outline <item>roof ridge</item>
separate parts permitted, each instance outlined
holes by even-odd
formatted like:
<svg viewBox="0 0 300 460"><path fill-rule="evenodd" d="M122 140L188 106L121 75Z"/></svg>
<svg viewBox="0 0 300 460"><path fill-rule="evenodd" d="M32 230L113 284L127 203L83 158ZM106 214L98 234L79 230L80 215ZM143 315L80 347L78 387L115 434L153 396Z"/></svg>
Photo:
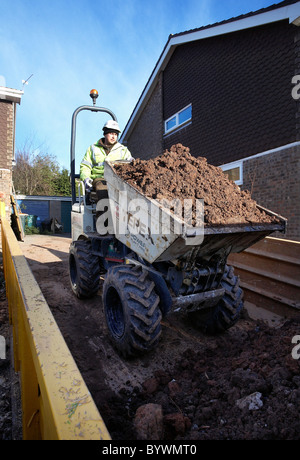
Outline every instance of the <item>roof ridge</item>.
<svg viewBox="0 0 300 460"><path fill-rule="evenodd" d="M224 20L211 24L207 24L207 25L181 32L169 35L169 39L191 33L195 32L200 31L232 22L237 21L260 14L274 10L300 2L298 0L285 0L274 4L267 7L262 8L258 10L242 14L241 15Z"/></svg>

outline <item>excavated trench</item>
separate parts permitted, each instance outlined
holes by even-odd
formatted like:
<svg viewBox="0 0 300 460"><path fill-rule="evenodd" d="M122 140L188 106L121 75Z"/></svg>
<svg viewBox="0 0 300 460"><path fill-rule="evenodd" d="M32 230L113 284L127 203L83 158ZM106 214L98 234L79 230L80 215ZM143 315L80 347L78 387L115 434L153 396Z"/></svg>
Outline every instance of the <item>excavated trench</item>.
<svg viewBox="0 0 300 460"><path fill-rule="evenodd" d="M286 439L300 439L300 352L292 342L293 338L300 334L300 319L282 319L273 325L249 316L246 308L238 323L226 332L216 336L207 336L197 329L187 316L173 313L163 319L161 340L157 348L144 356L127 361L121 358L110 344L105 324L101 293L91 299L81 300L74 297L69 281L68 268L68 254L71 238L63 236L30 235L20 245L72 354L102 416L113 440L173 440L186 441L236 439L251 440ZM159 177L160 168L165 168L169 158L170 184L174 183L174 175L186 171L191 182L184 181L185 194L205 199L205 222L217 225L225 219L223 200L232 200L237 195L236 208L227 210L227 222L235 223L237 216L245 222L256 222L269 217L259 214L249 195L241 191L221 174L219 168L210 167L204 159L193 159L186 148L176 145L168 154L146 162L135 160L136 172L135 177L129 167L122 167L122 174L138 188L149 186L148 176L155 177L146 193L151 197L171 199L180 187L173 188L173 195L161 194L162 186L166 189L166 178L161 183ZM0 439L11 439L12 406L10 402L9 359L0 361ZM209 194L192 194L197 189L210 190L205 182L209 176L214 191L223 184L223 188L219 195L221 205L210 210ZM3 294L0 300L0 334L9 337L7 303ZM198 167L202 172L199 178Z"/></svg>
<svg viewBox="0 0 300 460"><path fill-rule="evenodd" d="M95 298L84 301L74 298L68 279L68 249L71 238L33 235L27 237L20 245L37 280L71 352L105 422L113 440L134 440L139 438L164 440L259 439L290 439L295 440L300 438L300 358L291 339L300 334L300 321L295 319L282 321L272 327L265 322L250 318L246 312L238 323L228 331L218 336L207 336L194 328L187 318L173 314L164 319L162 336L158 347L142 358L126 361L120 358L110 344L105 324L100 291ZM6 360L0 361L0 439L11 439L12 410L10 396L9 349ZM9 337L9 331L6 299L2 296L0 302L0 334Z"/></svg>

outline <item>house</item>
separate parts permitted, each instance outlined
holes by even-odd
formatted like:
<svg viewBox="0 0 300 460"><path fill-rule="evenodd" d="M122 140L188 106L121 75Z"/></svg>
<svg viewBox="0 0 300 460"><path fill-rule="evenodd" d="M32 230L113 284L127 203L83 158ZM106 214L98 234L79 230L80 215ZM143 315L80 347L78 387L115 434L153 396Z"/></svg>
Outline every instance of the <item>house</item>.
<svg viewBox="0 0 300 460"><path fill-rule="evenodd" d="M11 212L11 204L10 197L13 191L12 171L15 160L15 140L16 118L16 112L17 104L21 103L23 91L0 86L0 199L5 202L6 212L6 217L10 222ZM64 233L71 233L71 198L67 197L57 197L15 196L17 205L21 211L36 219L36 225L39 227L44 220L53 218L57 219L62 226Z"/></svg>
<svg viewBox="0 0 300 460"><path fill-rule="evenodd" d="M0 190L1 198L5 203L7 218L10 219L10 196L12 193L12 170L15 156L15 138L16 116L16 110L17 104L20 104L23 91L0 86Z"/></svg>
<svg viewBox="0 0 300 460"><path fill-rule="evenodd" d="M218 23L179 33L170 36L119 140L127 145L134 156L143 159L155 157L178 142L188 147L192 155L206 157L209 163L220 167L243 189L248 189L259 204L288 218L287 234L277 236L300 241L300 110L299 106L300 86L300 1L287 0L266 8Z"/></svg>

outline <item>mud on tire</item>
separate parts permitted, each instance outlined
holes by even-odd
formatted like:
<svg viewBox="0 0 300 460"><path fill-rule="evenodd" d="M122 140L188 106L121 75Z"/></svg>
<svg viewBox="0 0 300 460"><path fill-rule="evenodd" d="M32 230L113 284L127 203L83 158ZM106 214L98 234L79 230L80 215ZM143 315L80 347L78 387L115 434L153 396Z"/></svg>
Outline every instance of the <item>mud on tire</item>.
<svg viewBox="0 0 300 460"><path fill-rule="evenodd" d="M97 294L100 284L100 273L99 258L92 254L92 246L90 240L81 240L71 243L69 253L69 274L72 290L78 298L90 298Z"/></svg>
<svg viewBox="0 0 300 460"><path fill-rule="evenodd" d="M152 349L157 345L161 332L161 320L162 316L159 306L160 299L155 290L155 284L148 276L147 272L139 266L124 265L115 267L109 270L106 276L103 287L103 302L105 313L106 322L111 341L120 354L127 358L140 355Z"/></svg>
<svg viewBox="0 0 300 460"><path fill-rule="evenodd" d="M240 287L239 282L239 277L234 275L234 270L232 266L226 266L221 282L221 287L225 289L225 294L215 307L210 310L201 312L196 312L191 315L193 320L200 329L209 334L214 334L225 331L234 325L240 318L244 303L243 302L243 291Z"/></svg>

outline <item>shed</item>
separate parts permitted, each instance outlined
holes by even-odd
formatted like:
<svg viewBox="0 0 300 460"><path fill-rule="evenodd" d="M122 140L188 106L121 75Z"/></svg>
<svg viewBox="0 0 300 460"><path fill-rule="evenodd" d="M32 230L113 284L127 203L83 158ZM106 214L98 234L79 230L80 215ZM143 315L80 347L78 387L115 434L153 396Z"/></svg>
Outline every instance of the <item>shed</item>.
<svg viewBox="0 0 300 460"><path fill-rule="evenodd" d="M22 213L33 216L36 216L36 226L40 227L43 221L53 218L58 220L58 221L63 227L63 233L71 233L71 197L43 196L35 196L17 195L16 198L17 202Z"/></svg>

